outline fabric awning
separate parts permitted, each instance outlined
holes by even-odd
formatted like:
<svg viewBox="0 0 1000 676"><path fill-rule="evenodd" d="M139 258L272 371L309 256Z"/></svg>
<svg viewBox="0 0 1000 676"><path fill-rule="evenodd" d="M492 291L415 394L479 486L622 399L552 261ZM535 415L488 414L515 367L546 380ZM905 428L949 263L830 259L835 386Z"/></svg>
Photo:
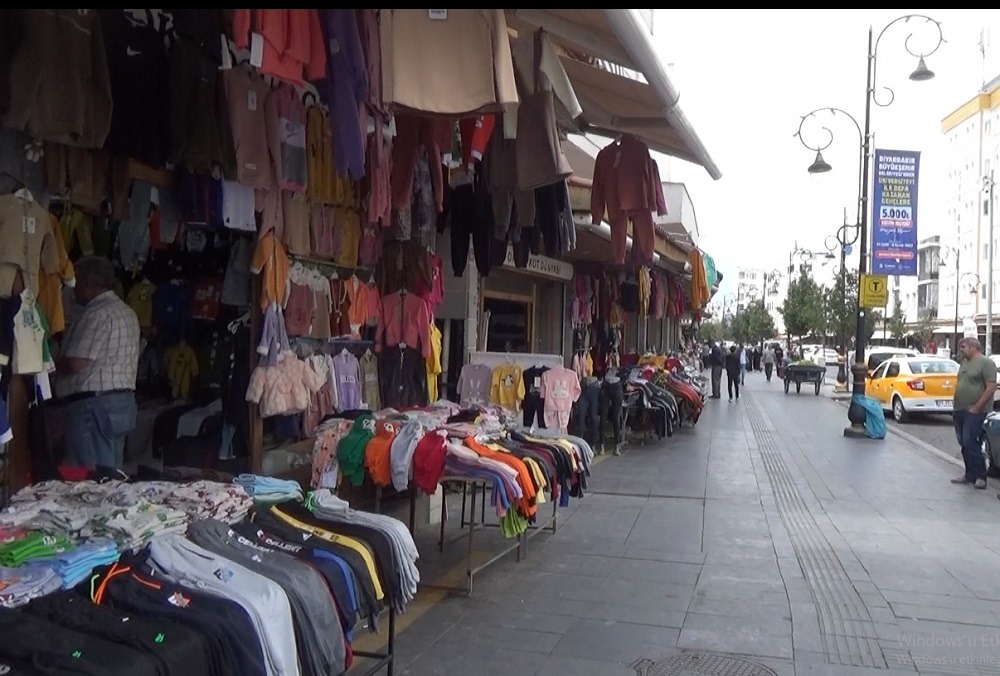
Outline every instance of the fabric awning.
<svg viewBox="0 0 1000 676"><path fill-rule="evenodd" d="M651 149L701 165L715 179L722 177L720 170L678 105L679 95L653 45L652 36L638 9L507 9L508 25L522 35L543 27L555 45L562 50L561 59L584 110L575 127L562 120L567 127L608 137L629 133L641 138Z"/></svg>
<svg viewBox="0 0 1000 676"><path fill-rule="evenodd" d="M699 164L699 159L664 117L665 107L649 85L626 78L568 57L560 57L585 112L575 121L580 131L611 137L625 133L639 137L653 150Z"/></svg>

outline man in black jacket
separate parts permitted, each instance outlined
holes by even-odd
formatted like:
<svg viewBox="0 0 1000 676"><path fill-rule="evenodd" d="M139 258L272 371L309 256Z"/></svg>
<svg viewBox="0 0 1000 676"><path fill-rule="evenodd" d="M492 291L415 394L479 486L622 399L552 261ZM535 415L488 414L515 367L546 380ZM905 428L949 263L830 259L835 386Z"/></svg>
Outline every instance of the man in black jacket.
<svg viewBox="0 0 1000 676"><path fill-rule="evenodd" d="M722 349L718 342L714 342L709 356L709 360L711 368L712 398L717 399L721 398L721 380L724 363L724 358Z"/></svg>
<svg viewBox="0 0 1000 676"><path fill-rule="evenodd" d="M735 388L735 396L738 401L740 394L739 390L741 375L740 355L736 346L731 346L729 351L725 358L725 368L727 376L727 386L730 400L733 400L734 386Z"/></svg>

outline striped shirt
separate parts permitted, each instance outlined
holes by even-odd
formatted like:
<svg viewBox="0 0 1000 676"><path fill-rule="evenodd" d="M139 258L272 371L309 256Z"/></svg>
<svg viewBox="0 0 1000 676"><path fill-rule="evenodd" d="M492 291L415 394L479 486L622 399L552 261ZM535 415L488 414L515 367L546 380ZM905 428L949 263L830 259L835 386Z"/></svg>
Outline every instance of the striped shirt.
<svg viewBox="0 0 1000 676"><path fill-rule="evenodd" d="M136 313L112 291L107 291L91 300L84 308L77 321L68 328L61 356L86 359L91 362L78 373L61 375L58 382L58 393L63 397L78 393L135 389L140 343L140 329Z"/></svg>

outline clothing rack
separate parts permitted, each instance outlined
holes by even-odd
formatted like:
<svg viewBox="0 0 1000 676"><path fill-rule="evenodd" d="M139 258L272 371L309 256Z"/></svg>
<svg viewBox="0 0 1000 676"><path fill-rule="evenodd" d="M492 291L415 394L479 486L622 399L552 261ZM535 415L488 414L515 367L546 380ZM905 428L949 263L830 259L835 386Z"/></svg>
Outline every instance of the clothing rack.
<svg viewBox="0 0 1000 676"><path fill-rule="evenodd" d="M330 260L288 253L288 258L294 262L299 262L306 266L311 266L321 268L335 270L339 275L342 271L348 273L347 277L358 272L367 272L370 274L374 271L374 267L362 266L358 265L354 266L348 266L342 265Z"/></svg>
<svg viewBox="0 0 1000 676"><path fill-rule="evenodd" d="M396 612L390 605L388 611L389 617L388 624L389 622L386 650L383 652L354 650L352 654L356 657L361 657L374 660L376 661L363 672L361 676L372 676L384 668L387 676L393 676L394 670L394 658L396 619Z"/></svg>
<svg viewBox="0 0 1000 676"><path fill-rule="evenodd" d="M472 594L475 575L489 567L510 553L515 551L515 561L519 562L528 555L527 542L544 529L556 533L558 500L553 500L553 514L545 523L529 526L527 530L518 534L514 542L482 563L475 565L475 532L485 528L499 528L499 524L485 523L485 505L487 501L488 482L482 479L457 476L445 476L440 479L440 485L444 488L448 485L460 485L462 489L462 508L460 520L460 528L462 532L446 541L445 536L445 528L449 513L446 492L442 497L438 551L443 554L445 544L463 538L467 538L466 584L464 588L445 585L421 584L423 587L448 591L464 591L468 596ZM411 490L410 513L411 529L415 519L415 491ZM475 517L477 497L481 492L482 498L480 508L480 518L477 522ZM467 506L469 518L466 518Z"/></svg>

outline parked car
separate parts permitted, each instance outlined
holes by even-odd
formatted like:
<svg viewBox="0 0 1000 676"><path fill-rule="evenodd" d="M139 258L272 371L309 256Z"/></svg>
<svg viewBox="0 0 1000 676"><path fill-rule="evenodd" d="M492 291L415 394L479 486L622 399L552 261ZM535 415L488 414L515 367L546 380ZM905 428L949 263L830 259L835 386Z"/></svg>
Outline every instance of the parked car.
<svg viewBox="0 0 1000 676"><path fill-rule="evenodd" d="M992 412L988 414L983 426L983 433L981 439L981 448L990 476L1000 476L1000 413Z"/></svg>
<svg viewBox="0 0 1000 676"><path fill-rule="evenodd" d="M866 382L866 394L879 401L883 409L890 411L897 422L904 423L912 413L951 413L953 409L953 398L958 376L959 365L951 360L935 355L890 356L878 365Z"/></svg>

